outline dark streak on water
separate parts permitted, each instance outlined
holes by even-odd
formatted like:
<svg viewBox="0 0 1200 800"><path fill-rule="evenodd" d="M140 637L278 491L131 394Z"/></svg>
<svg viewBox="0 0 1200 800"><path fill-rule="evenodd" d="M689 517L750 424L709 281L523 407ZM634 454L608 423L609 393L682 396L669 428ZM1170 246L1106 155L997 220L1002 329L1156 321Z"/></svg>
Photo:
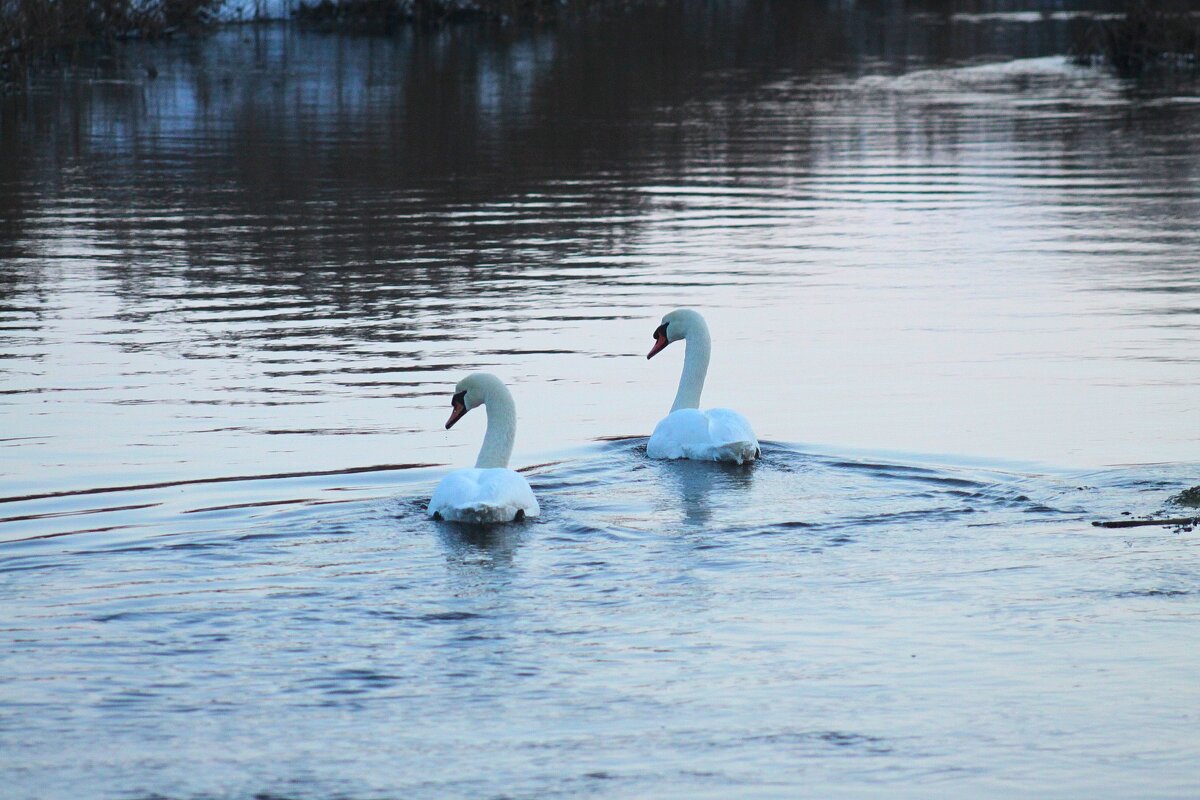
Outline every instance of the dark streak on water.
<svg viewBox="0 0 1200 800"><path fill-rule="evenodd" d="M234 28L202 42L131 46L0 99L0 763L6 793L41 798L726 796L1196 797L1200 695L1196 533L1166 528L1094 529L1091 521L1160 512L1167 496L1196 483L1200 113L1194 81L1127 83L1062 59L1080 5L918 6L746 1L662 7L543 32L458 29L389 39L320 37L283 27ZM518 459L544 505L539 520L487 530L431 523L423 508L443 464L469 464L482 432L481 414L444 431L449 389L465 370L499 371L512 383L521 414ZM669 404L680 360L675 348L647 364L644 347L661 311L684 302L706 310L717 339L706 399L745 411L767 442L753 467L648 462L643 437Z"/></svg>

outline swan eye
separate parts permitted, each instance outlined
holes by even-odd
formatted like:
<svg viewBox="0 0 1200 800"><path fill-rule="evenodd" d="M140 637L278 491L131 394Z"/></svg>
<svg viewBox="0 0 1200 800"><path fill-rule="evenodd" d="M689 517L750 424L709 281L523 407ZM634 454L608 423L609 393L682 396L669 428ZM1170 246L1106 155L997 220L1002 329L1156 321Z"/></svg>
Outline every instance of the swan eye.
<svg viewBox="0 0 1200 800"><path fill-rule="evenodd" d="M453 396L452 401L452 406L456 406L461 405L465 407L465 398L466 390L455 393Z"/></svg>
<svg viewBox="0 0 1200 800"><path fill-rule="evenodd" d="M667 335L667 328L669 323L663 323L653 332L652 338L657 339L661 336L666 339Z"/></svg>

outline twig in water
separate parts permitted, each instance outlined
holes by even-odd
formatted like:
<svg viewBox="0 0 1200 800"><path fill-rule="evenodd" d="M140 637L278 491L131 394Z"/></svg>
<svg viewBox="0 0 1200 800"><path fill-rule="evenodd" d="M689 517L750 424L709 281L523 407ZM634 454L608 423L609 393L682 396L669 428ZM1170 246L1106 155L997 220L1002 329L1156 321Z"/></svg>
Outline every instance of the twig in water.
<svg viewBox="0 0 1200 800"><path fill-rule="evenodd" d="M1125 528L1157 525L1162 526L1193 526L1200 525L1200 517L1171 518L1136 520L1093 521L1092 525L1097 527L1112 528Z"/></svg>

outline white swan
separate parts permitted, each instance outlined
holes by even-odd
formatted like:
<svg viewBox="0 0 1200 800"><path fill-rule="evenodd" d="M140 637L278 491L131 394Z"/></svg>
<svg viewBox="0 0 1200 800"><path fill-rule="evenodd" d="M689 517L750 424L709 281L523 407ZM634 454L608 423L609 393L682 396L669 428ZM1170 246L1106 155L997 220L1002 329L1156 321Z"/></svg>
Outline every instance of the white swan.
<svg viewBox="0 0 1200 800"><path fill-rule="evenodd" d="M749 423L742 415L730 409L716 408L701 412L698 408L711 353L711 339L706 322L698 312L690 309L677 309L665 315L654 333L655 344L647 356L648 360L672 342L687 339L683 370L671 413L657 424L648 442L647 453L649 457L659 459L687 459L742 462L754 460L760 455L760 447Z"/></svg>
<svg viewBox="0 0 1200 800"><path fill-rule="evenodd" d="M540 512L539 504L525 478L507 467L515 439L516 417L512 395L500 379L488 373L473 373L457 383L452 401L452 413L445 426L448 430L470 410L482 404L487 406L487 428L475 467L455 470L444 477L435 489L427 511L433 518L481 524L512 521L537 516Z"/></svg>

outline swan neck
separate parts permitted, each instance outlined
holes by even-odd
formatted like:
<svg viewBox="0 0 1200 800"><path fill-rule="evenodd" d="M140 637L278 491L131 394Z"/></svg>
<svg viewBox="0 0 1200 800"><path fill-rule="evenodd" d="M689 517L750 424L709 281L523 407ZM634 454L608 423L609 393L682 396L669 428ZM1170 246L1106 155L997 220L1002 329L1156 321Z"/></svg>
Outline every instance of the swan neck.
<svg viewBox="0 0 1200 800"><path fill-rule="evenodd" d="M711 341L708 331L702 326L690 331L685 339L686 347L683 369L672 411L689 408L698 408L711 355Z"/></svg>
<svg viewBox="0 0 1200 800"><path fill-rule="evenodd" d="M487 428L475 466L479 468L504 468L508 466L515 439L516 418L514 402L510 393L502 387L503 391L491 391L485 401L487 416Z"/></svg>

